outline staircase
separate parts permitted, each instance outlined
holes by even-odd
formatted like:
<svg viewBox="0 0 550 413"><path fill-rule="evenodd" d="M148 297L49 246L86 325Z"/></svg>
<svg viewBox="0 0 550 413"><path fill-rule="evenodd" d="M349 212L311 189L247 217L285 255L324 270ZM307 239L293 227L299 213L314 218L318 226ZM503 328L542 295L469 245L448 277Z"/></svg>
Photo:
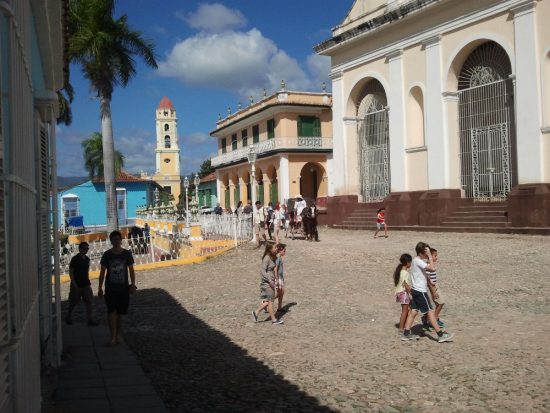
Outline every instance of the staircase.
<svg viewBox="0 0 550 413"><path fill-rule="evenodd" d="M441 224L442 228L451 228L461 232L475 232L481 229L486 230L490 228L505 228L509 227L507 212L508 206L506 202L493 202L491 203L472 203L471 205L459 206L451 215L447 216Z"/></svg>
<svg viewBox="0 0 550 413"><path fill-rule="evenodd" d="M378 209L382 207L382 203L360 203L355 206L355 208L349 215L344 218L341 224L334 225L334 228L360 230L376 230L376 225L377 213Z"/></svg>

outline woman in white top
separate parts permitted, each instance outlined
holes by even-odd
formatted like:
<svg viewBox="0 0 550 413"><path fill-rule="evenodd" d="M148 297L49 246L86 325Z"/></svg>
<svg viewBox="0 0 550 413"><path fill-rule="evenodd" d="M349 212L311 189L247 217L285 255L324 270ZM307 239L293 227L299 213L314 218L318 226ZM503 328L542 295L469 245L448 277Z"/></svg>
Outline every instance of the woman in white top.
<svg viewBox="0 0 550 413"><path fill-rule="evenodd" d="M281 208L279 203L277 203L273 212L273 230L275 237L275 244L279 244L280 241L279 236L279 231L284 220L284 213Z"/></svg>

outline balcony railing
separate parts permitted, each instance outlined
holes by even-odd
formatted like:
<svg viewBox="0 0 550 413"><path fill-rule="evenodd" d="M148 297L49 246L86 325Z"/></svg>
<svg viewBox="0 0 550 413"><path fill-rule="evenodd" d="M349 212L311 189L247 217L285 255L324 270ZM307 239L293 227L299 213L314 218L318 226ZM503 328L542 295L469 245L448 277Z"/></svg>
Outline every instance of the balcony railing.
<svg viewBox="0 0 550 413"><path fill-rule="evenodd" d="M331 150L333 146L333 138L311 137L281 137L266 140L253 145L256 151L259 156L266 153L274 151L295 150L301 150L322 151ZM247 159L247 155L249 148L245 147L212 158L211 163L213 167L237 162Z"/></svg>

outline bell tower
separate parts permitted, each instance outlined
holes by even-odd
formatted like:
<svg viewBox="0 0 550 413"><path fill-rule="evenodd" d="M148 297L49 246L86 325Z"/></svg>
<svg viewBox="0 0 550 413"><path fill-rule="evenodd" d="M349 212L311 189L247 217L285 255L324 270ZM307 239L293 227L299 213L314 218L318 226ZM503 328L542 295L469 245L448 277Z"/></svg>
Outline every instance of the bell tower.
<svg viewBox="0 0 550 413"><path fill-rule="evenodd" d="M174 196L174 203L177 203L181 190L180 163L180 152L178 143L176 110L169 98L165 96L162 98L156 111L156 170L153 179L166 190L167 190Z"/></svg>

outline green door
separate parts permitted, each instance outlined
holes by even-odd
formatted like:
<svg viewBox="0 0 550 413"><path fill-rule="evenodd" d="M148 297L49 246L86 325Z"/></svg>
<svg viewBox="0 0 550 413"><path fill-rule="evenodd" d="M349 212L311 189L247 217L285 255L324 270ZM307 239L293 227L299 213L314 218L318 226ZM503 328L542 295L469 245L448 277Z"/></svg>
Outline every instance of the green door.
<svg viewBox="0 0 550 413"><path fill-rule="evenodd" d="M273 204L277 204L275 203L278 202L278 182L276 181L271 184L270 193L270 200Z"/></svg>
<svg viewBox="0 0 550 413"><path fill-rule="evenodd" d="M262 181L261 183L259 183L257 190L257 200L261 202L263 205L264 201L264 186Z"/></svg>
<svg viewBox="0 0 550 413"><path fill-rule="evenodd" d="M235 206L235 208L239 201L240 203L240 185L237 185L235 188L234 198Z"/></svg>
<svg viewBox="0 0 550 413"><path fill-rule="evenodd" d="M228 209L230 208L230 191L229 189L225 189L225 208Z"/></svg>

